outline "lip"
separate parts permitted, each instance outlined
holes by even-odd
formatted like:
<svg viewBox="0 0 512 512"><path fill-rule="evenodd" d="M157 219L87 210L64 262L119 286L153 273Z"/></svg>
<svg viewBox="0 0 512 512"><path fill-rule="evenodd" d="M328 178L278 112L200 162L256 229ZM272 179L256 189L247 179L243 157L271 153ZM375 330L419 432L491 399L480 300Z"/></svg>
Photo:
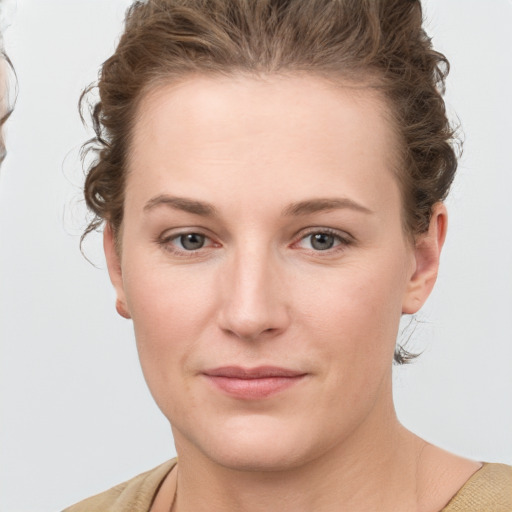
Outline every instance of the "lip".
<svg viewBox="0 0 512 512"><path fill-rule="evenodd" d="M215 387L234 398L249 400L258 400L267 398L293 386L301 381L307 374L303 372L279 367L269 366L262 366L254 368L247 368L235 366L227 366L204 371L203 374Z"/></svg>

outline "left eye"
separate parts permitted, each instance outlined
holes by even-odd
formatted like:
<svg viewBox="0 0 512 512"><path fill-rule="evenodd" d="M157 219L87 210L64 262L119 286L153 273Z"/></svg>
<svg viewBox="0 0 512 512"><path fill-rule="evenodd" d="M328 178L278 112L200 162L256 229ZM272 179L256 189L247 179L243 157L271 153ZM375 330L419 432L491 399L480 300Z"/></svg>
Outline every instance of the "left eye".
<svg viewBox="0 0 512 512"><path fill-rule="evenodd" d="M326 232L315 232L317 233L312 233L306 236L300 240L299 245L304 248L311 249L318 251L325 251L333 248L341 244L342 240L340 236Z"/></svg>

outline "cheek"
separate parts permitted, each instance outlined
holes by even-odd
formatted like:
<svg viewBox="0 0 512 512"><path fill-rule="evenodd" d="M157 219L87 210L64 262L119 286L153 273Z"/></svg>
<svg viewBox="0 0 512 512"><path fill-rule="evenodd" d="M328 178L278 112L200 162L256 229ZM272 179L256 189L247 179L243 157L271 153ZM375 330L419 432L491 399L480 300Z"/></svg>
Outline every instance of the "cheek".
<svg viewBox="0 0 512 512"><path fill-rule="evenodd" d="M320 330L339 330L340 334L352 332L352 336L347 337L347 341L359 339L358 333L374 331L375 337L381 340L386 339L397 324L401 315L401 307L406 284L406 270L404 258L398 253L394 259L391 255L387 264L370 259L351 262L337 269L331 269L323 275L312 275L294 279L297 287L296 295L302 297L300 310L310 313L303 316L317 325ZM371 343L371 338L365 341Z"/></svg>
<svg viewBox="0 0 512 512"><path fill-rule="evenodd" d="M211 292L213 283L209 282L207 275L188 272L176 267L153 265L137 265L135 260L126 262L124 270L124 285L128 307L132 315L141 365L151 389L168 378L177 378L178 372L185 368L191 355L195 351L204 331L209 328L215 309L214 297Z"/></svg>
<svg viewBox="0 0 512 512"><path fill-rule="evenodd" d="M339 269L324 280L311 284L312 280L299 280L302 286L300 310L304 312L300 317L298 329L308 333L308 338L314 340L311 347L312 351L320 351L322 360L327 361L330 367L328 377L332 387L347 391L347 398L351 395L355 400L360 391L375 389L382 378L389 373L391 365L401 313L402 299L406 282L405 262L399 253L386 264L375 261L360 262Z"/></svg>

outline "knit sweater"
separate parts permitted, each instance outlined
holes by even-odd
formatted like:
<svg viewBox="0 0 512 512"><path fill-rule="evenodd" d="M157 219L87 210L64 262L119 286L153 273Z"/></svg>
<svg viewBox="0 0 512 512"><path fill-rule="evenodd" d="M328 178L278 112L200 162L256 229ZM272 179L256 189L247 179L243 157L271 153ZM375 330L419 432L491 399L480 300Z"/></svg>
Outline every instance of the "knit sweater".
<svg viewBox="0 0 512 512"><path fill-rule="evenodd" d="M512 466L501 464L493 464L485 463L466 483L456 494L440 512L512 512ZM154 499L163 481L176 464L176 458L159 466L109 490L80 502L68 508L63 512L149 512Z"/></svg>

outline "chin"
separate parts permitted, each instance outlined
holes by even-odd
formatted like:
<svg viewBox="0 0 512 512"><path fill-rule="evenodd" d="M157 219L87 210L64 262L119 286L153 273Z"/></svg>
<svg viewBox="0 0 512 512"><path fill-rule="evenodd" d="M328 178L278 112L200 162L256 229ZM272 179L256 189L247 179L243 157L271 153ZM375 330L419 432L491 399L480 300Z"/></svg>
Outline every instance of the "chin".
<svg viewBox="0 0 512 512"><path fill-rule="evenodd" d="M298 451L298 446L285 446L263 441L257 443L253 442L235 442L221 446L209 446L204 453L211 461L221 466L234 471L251 472L275 472L291 470L300 467L314 457Z"/></svg>
<svg viewBox="0 0 512 512"><path fill-rule="evenodd" d="M294 425L270 416L249 415L224 421L215 427L210 422L208 432L208 436L204 436L205 429L193 438L189 437L187 444L191 442L207 458L214 463L226 468L237 471L257 472L280 471L297 468L318 456L318 447L309 446L306 432L299 432Z"/></svg>

